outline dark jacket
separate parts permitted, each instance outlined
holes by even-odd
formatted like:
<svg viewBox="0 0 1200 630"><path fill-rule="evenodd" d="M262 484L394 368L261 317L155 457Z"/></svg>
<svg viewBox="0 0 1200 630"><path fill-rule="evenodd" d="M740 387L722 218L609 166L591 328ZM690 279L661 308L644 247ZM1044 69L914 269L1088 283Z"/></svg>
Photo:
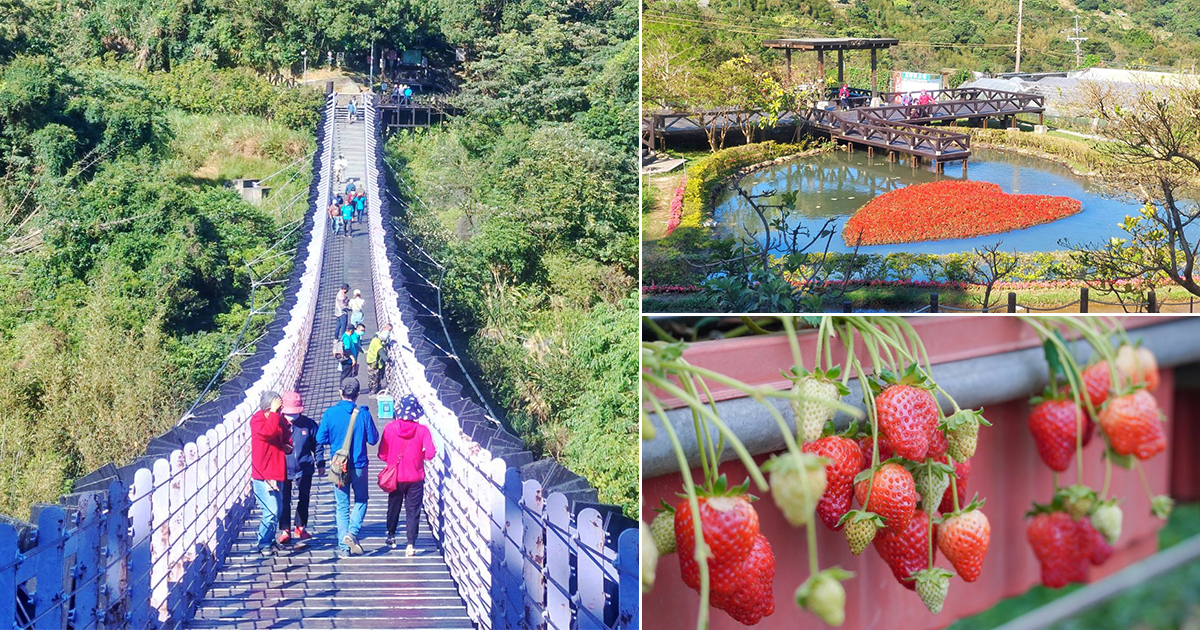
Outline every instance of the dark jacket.
<svg viewBox="0 0 1200 630"><path fill-rule="evenodd" d="M296 479L304 475L309 475L313 474L316 464L324 461L324 446L317 443L316 439L318 427L317 423L307 415L301 414L291 424L291 436L293 447L293 452L287 455L287 474L289 479Z"/></svg>

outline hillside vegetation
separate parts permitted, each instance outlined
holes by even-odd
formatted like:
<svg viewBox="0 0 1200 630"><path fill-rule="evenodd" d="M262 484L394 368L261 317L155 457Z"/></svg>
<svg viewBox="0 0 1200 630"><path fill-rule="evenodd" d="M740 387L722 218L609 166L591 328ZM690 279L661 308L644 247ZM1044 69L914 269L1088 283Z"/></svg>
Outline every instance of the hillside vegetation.
<svg viewBox="0 0 1200 630"><path fill-rule="evenodd" d="M779 70L783 55L762 48L762 40L777 37L828 37L839 36L896 37L901 44L880 55L881 85L889 86L889 70L936 73L948 68L958 70L960 82L967 71L1010 72L1014 69L1018 2L995 3L984 0L861 0L845 3L822 0L800 0L799 4L786 4L773 0L712 0L704 7L686 0L649 0L644 3L645 61L648 73L644 101L649 106L661 106L664 89L655 85L655 76L667 73L668 58L678 73L687 74L689 66L712 69L729 59L747 55ZM1082 43L1083 66L1192 70L1200 59L1200 0L1027 0L1024 7L1021 71L1062 71L1076 68L1075 45L1067 40L1077 15L1086 41ZM853 86L869 87L869 60L866 52L851 52L847 58L847 78ZM793 64L810 73L815 72L816 53L793 55ZM836 79L836 55L826 57L827 77Z"/></svg>
<svg viewBox="0 0 1200 630"><path fill-rule="evenodd" d="M516 429L536 451L553 456L598 487L601 500L621 504L631 516L637 508L638 465L636 381L638 362L633 341L637 325L637 184L633 159L637 107L637 6L627 1L545 3L540 0L523 0L502 10L485 6L469 35L478 56L468 64L458 102L467 113L441 129L395 135L387 145L388 160L411 202L405 224L446 265L445 302L455 320L471 333L470 353ZM458 44L468 41L455 25L442 18L447 41Z"/></svg>

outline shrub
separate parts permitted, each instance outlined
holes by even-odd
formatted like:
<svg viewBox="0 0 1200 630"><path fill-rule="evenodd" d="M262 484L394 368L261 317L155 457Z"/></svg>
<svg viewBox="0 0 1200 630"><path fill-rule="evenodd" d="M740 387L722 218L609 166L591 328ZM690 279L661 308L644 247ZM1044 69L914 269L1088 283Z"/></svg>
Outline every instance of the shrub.
<svg viewBox="0 0 1200 630"><path fill-rule="evenodd" d="M729 148L707 155L688 167L685 177L687 182L682 199L682 208L679 226L696 228L700 226L716 194L725 183L726 179L744 167L780 157L800 153L813 147L809 144L787 144L767 141Z"/></svg>

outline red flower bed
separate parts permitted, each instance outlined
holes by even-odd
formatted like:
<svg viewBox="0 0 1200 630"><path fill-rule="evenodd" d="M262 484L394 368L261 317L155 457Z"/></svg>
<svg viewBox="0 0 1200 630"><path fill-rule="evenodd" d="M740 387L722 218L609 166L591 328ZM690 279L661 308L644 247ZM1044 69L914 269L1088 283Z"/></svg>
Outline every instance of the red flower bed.
<svg viewBox="0 0 1200 630"><path fill-rule="evenodd" d="M861 208L845 223L842 239L850 246L855 245L861 234L861 245L891 244L972 237L1007 232L1053 221L1081 211L1081 202L1070 197L1004 193L998 185L986 182L944 180L937 182L908 186L876 197Z"/></svg>
<svg viewBox="0 0 1200 630"><path fill-rule="evenodd" d="M686 172L674 192L671 204L666 233L669 237L673 232L681 223L682 214L683 198L687 182Z"/></svg>

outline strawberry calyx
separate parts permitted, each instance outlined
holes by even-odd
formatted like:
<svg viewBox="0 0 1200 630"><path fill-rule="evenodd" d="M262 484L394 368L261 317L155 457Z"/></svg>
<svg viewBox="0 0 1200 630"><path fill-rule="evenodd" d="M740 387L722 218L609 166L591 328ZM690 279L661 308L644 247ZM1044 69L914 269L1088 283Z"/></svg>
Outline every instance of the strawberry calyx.
<svg viewBox="0 0 1200 630"><path fill-rule="evenodd" d="M873 395L877 396L886 388L898 385L905 385L933 391L936 387L920 369L918 364L914 362L909 367L898 373L885 369L875 375L868 377L868 384Z"/></svg>
<svg viewBox="0 0 1200 630"><path fill-rule="evenodd" d="M875 473L885 465L890 463L905 466L911 462L900 457L893 457L889 459L880 461L877 465L870 467L864 469L855 476L853 481L856 485L859 482L864 481L873 477Z"/></svg>
<svg viewBox="0 0 1200 630"><path fill-rule="evenodd" d="M820 381L836 384L839 396L847 396L851 393L848 387L839 380L841 376L841 366L835 366L827 370L818 367L811 371L807 370L802 366L793 366L788 370L781 370L781 375L796 383L810 377Z"/></svg>
<svg viewBox="0 0 1200 630"><path fill-rule="evenodd" d="M952 518L963 515L970 512L978 510L984 505L986 499L981 499L977 493L970 502L956 511L948 513L943 513L940 518L934 520L935 524L940 524Z"/></svg>
<svg viewBox="0 0 1200 630"><path fill-rule="evenodd" d="M1035 406L1043 402L1068 400L1073 401L1077 400L1068 387L1056 387L1052 384L1048 384L1044 390L1039 394L1029 399L1029 404Z"/></svg>
<svg viewBox="0 0 1200 630"><path fill-rule="evenodd" d="M730 486L726 475L721 474L711 487L707 488L700 485L695 485L695 491L698 497L712 498L721 497L743 497L752 502L758 500L758 497L748 494L750 482L749 478L745 479L741 484L734 486ZM687 498L687 493L676 493L680 498Z"/></svg>
<svg viewBox="0 0 1200 630"><path fill-rule="evenodd" d="M1056 493L1050 502L1045 504L1041 504L1034 502L1031 509L1024 515L1027 517L1033 517L1042 514L1051 514L1059 512L1066 512L1062 502L1061 494Z"/></svg>
<svg viewBox="0 0 1200 630"><path fill-rule="evenodd" d="M1160 519L1166 520L1170 515L1174 506L1174 499L1167 495L1157 495L1151 499L1151 507L1152 515Z"/></svg>
<svg viewBox="0 0 1200 630"><path fill-rule="evenodd" d="M653 507L652 510L657 513L662 513L675 514L675 508L666 502L665 499L660 499L661 506L657 507ZM682 494L682 496L686 497L686 494Z"/></svg>
<svg viewBox="0 0 1200 630"><path fill-rule="evenodd" d="M1099 500L1096 491L1082 484L1075 484L1057 490L1055 498L1060 501L1066 512L1071 515L1073 519L1078 520L1090 514L1096 506Z"/></svg>
<svg viewBox="0 0 1200 630"><path fill-rule="evenodd" d="M871 521L875 523L877 529L884 527L886 519L882 516L873 512L856 509L852 509L844 514L838 521L837 526L841 527L852 522Z"/></svg>
<svg viewBox="0 0 1200 630"><path fill-rule="evenodd" d="M815 585L822 580L831 579L840 582L852 579L855 575L854 573L843 569L839 566L836 566L824 569L812 575L803 583L798 587L794 594L797 605L805 609L809 608L809 598Z"/></svg>
<svg viewBox="0 0 1200 630"><path fill-rule="evenodd" d="M993 426L983 416L983 408L977 410L965 409L959 409L950 415L945 417L939 425L942 430L948 434L959 429L968 428L972 425Z"/></svg>

